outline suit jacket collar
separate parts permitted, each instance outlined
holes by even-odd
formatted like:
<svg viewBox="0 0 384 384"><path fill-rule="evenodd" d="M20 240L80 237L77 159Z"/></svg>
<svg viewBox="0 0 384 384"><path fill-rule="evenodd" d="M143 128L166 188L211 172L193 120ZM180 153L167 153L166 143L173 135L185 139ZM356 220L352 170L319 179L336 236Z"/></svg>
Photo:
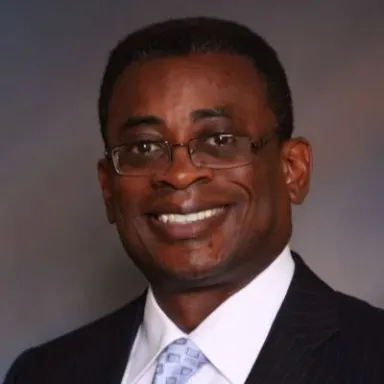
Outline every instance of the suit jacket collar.
<svg viewBox="0 0 384 384"><path fill-rule="evenodd" d="M338 307L335 292L324 283L307 267L302 259L297 254L292 253L296 266L294 276L284 301L276 318L266 341L245 384L254 384L311 383L315 382L331 384L337 382L334 369L329 364L330 359L321 358L325 352L329 341L337 336L339 329Z"/></svg>
<svg viewBox="0 0 384 384"><path fill-rule="evenodd" d="M289 289L265 343L248 377L246 384L284 384L298 383L302 384L315 382L331 384L337 383L333 369L328 364L329 359L320 359L321 352L325 350L329 340L337 336L339 328L338 308L335 293L312 272L297 254L292 253L295 263L295 272ZM119 384L123 376L132 346L143 317L146 292L120 311L115 317L113 328L109 326L106 334L99 337L104 342L98 342L98 347L92 353L97 365L93 367L95 383L110 383Z"/></svg>

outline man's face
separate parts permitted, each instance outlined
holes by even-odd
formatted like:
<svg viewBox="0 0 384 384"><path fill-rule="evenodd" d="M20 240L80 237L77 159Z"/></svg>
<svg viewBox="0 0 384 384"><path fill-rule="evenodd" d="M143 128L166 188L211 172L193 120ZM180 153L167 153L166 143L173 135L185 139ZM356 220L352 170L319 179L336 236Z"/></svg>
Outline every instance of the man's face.
<svg viewBox="0 0 384 384"><path fill-rule="evenodd" d="M304 140L281 143L275 138L259 152L253 155L251 163L244 166L221 170L194 166L185 146L174 148L172 162L162 171L143 176L121 176L116 174L110 161L105 159L99 162L99 177L110 222L116 223L123 244L131 258L153 284L194 286L227 283L237 280L246 280L255 275L276 257L289 240L291 232L290 202L301 203L307 191L310 162L310 148ZM116 82L110 99L107 127L108 144L110 148L135 140L166 140L171 143L184 143L208 133L227 133L250 136L255 141L269 134L276 126L276 119L268 104L265 86L262 79L249 61L237 55L223 54L195 54L189 56L154 59L127 67ZM223 110L227 113L215 116L200 111Z"/></svg>

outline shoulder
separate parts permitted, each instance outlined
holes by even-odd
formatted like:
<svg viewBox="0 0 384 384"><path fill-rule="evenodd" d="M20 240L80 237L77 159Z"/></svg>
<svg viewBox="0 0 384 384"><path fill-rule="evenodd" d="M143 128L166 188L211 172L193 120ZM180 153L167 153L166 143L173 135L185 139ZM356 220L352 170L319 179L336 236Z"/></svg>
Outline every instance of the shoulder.
<svg viewBox="0 0 384 384"><path fill-rule="evenodd" d="M54 371L58 372L63 371L68 372L74 369L80 364L87 364L92 360L97 361L98 354L107 352L109 348L118 348L124 335L128 335L123 342L127 343L127 339L132 332L136 332L136 328L141 321L142 312L144 301L144 294L127 305L112 312L86 325L36 347L29 349L21 354L15 361L8 372L4 384L23 383L27 382L24 378L49 376L48 371Z"/></svg>
<svg viewBox="0 0 384 384"><path fill-rule="evenodd" d="M384 335L384 310L374 306L362 300L344 293L336 291L314 273L305 263L298 254L291 252L296 264L296 275L291 285L295 283L296 291L312 292L312 298L316 296L316 301L312 301L312 305L321 306L325 311L337 313L340 328L344 334L356 333L360 329L362 336L367 333L376 333ZM305 301L306 305L309 303Z"/></svg>
<svg viewBox="0 0 384 384"><path fill-rule="evenodd" d="M351 336L355 339L359 339L370 336L374 336L377 339L382 339L384 342L384 310L374 306L362 300L342 293L336 292L338 303L341 329L347 334Z"/></svg>
<svg viewBox="0 0 384 384"><path fill-rule="evenodd" d="M313 333L318 332L320 322L325 330L334 329L331 335L323 345L324 358L342 378L348 377L348 383L360 382L360 378L364 378L364 383L384 383L384 366L383 362L384 350L384 310L359 299L336 291L329 286L309 269L299 256L294 255L296 266L296 274L292 283L295 300L291 300L299 310L302 319L305 312L305 327L313 327ZM315 315L316 319L312 320Z"/></svg>
<svg viewBox="0 0 384 384"><path fill-rule="evenodd" d="M140 314L140 298L138 298L128 304L116 310L81 327L39 346L32 349L33 352L47 353L51 353L56 350L61 351L71 350L72 354L75 349L81 349L83 346L88 348L96 343L104 341L106 339L110 339L113 335L118 334L124 329L129 328L129 324L133 323L136 316Z"/></svg>
<svg viewBox="0 0 384 384"><path fill-rule="evenodd" d="M339 370L343 376L350 377L350 382L360 382L358 378L364 378L364 383L384 383L384 366L383 362L384 350L384 310L375 307L363 301L353 297L339 293L336 293L339 305L339 316L340 326L339 341L336 360L340 362Z"/></svg>

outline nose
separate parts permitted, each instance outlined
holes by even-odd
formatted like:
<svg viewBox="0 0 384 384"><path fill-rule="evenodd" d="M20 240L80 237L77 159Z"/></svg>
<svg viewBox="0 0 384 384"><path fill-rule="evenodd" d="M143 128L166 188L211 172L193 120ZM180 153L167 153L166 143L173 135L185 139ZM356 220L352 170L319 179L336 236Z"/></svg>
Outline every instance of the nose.
<svg viewBox="0 0 384 384"><path fill-rule="evenodd" d="M153 183L155 187L169 187L176 190L183 190L196 183L204 182L208 182L212 180L212 176L213 170L205 167L196 167L193 163L188 150L188 147L183 145L175 145L172 149L171 163L165 172L154 176Z"/></svg>

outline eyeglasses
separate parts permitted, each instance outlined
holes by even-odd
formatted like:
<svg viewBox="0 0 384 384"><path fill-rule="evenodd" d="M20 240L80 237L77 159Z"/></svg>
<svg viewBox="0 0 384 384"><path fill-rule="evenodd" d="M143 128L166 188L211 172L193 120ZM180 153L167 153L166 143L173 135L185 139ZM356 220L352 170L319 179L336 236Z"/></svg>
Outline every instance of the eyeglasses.
<svg viewBox="0 0 384 384"><path fill-rule="evenodd" d="M116 171L119 175L134 176L154 174L160 172L165 172L171 164L173 157L173 149L177 147L187 147L191 162L197 167L204 167L214 169L228 169L243 166L252 162L252 155L258 152L262 149L272 140L276 133L275 129L269 134L255 141L246 136L239 136L228 133L219 133L192 139L186 143L173 143L163 140L134 140L119 146L113 148L104 154L112 160L113 164Z"/></svg>

